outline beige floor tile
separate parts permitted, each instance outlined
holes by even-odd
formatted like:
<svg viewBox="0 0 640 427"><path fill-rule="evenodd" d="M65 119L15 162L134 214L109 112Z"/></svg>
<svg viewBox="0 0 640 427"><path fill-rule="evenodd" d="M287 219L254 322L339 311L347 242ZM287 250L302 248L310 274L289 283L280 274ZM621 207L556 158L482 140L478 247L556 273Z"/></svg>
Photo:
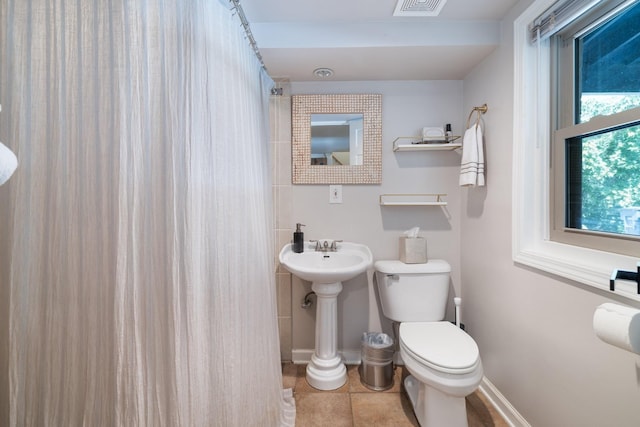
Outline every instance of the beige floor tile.
<svg viewBox="0 0 640 427"><path fill-rule="evenodd" d="M484 394L477 390L466 398L468 414L475 414L480 422L479 426L506 427L509 425L495 408L489 401ZM467 418L471 421L470 417Z"/></svg>
<svg viewBox="0 0 640 427"><path fill-rule="evenodd" d="M306 365L296 365L289 363L282 363L284 388L294 388L297 409L296 426L303 427L327 426L350 427L388 427L418 426L413 410L402 385L403 380L409 373L403 366L398 366L394 373L394 386L385 392L377 392L369 389L361 383L357 365L347 366L348 380L346 384L337 390L323 391L315 389L306 382ZM479 390L466 398L469 427L508 427L507 423L489 401Z"/></svg>
<svg viewBox="0 0 640 427"><path fill-rule="evenodd" d="M322 393L296 393L295 397L296 401L296 427L353 427L352 411L349 393L336 393L324 392Z"/></svg>
<svg viewBox="0 0 640 427"><path fill-rule="evenodd" d="M469 402L467 399L466 405L467 415L468 427L487 427L490 425L484 423L481 416L477 412L473 406L469 404Z"/></svg>
<svg viewBox="0 0 640 427"><path fill-rule="evenodd" d="M288 388L295 388L297 378L297 374L298 366L291 363L285 362L281 364L282 366L283 388L287 389Z"/></svg>
<svg viewBox="0 0 640 427"><path fill-rule="evenodd" d="M419 426L416 420L410 403L404 393L351 393L351 402L353 414L354 427L415 427Z"/></svg>

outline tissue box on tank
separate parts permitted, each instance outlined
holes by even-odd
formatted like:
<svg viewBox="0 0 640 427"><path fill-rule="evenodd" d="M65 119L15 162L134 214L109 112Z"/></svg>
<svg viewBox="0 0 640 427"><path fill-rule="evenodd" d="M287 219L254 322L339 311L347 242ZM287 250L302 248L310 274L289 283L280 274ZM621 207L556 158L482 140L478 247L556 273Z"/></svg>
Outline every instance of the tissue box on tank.
<svg viewBox="0 0 640 427"><path fill-rule="evenodd" d="M426 239L419 237L413 238L404 236L399 238L399 244L400 260L405 263L409 264L420 263L427 263L427 246Z"/></svg>

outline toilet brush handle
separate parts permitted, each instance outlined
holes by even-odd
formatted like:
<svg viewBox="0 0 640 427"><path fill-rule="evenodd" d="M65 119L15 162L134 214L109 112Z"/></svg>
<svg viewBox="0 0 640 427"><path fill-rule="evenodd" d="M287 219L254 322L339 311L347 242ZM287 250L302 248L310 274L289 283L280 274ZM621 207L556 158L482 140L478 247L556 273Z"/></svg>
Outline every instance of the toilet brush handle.
<svg viewBox="0 0 640 427"><path fill-rule="evenodd" d="M461 299L460 297L456 297L454 298L455 310L455 323L457 327L461 327L461 313L460 315L461 307Z"/></svg>

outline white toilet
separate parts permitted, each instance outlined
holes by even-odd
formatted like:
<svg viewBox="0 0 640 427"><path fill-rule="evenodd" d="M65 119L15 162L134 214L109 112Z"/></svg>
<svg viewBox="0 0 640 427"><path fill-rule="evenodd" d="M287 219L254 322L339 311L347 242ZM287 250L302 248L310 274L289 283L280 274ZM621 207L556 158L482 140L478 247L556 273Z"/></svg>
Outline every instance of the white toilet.
<svg viewBox="0 0 640 427"><path fill-rule="evenodd" d="M389 319L400 323L398 338L401 358L411 375L406 378L404 384L421 427L468 427L465 397L473 392L479 385L483 376L483 371L478 348L474 340L461 329L444 319L449 287L450 265L444 260L434 260L421 264L408 264L396 260L392 261L377 261L375 265L378 287L383 313Z"/></svg>

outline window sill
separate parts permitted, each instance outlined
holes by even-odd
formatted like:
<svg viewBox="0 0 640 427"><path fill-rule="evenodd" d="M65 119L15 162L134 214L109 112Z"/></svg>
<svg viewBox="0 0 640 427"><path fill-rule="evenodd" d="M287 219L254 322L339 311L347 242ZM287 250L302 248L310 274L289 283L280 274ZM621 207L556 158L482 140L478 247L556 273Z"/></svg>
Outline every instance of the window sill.
<svg viewBox="0 0 640 427"><path fill-rule="evenodd" d="M605 291L609 293L635 301L640 301L635 282L620 280L616 281L616 289L614 293L609 290L609 280L614 269L621 269L635 271L638 260L627 256L604 252L547 241L543 241L532 247L520 248L513 253L513 261L574 281Z"/></svg>

